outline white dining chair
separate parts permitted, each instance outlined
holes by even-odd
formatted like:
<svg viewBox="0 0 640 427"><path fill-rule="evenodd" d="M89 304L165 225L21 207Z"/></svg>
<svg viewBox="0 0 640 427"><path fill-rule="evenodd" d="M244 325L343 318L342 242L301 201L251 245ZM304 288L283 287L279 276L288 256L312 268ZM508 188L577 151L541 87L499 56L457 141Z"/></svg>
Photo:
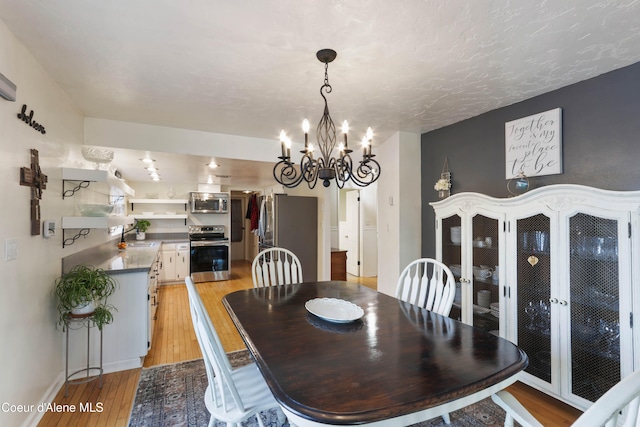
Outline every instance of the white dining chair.
<svg viewBox="0 0 640 427"><path fill-rule="evenodd" d="M297 256L292 252L284 248L269 248L262 251L254 258L251 269L253 282L254 287L262 287L301 283L303 281L302 270L302 266Z"/></svg>
<svg viewBox="0 0 640 427"><path fill-rule="evenodd" d="M573 423L571 427L597 427L601 426L610 427L618 426L627 427L640 427L639 409L640 405L640 370L623 379L610 389L595 402ZM544 427L509 391L502 390L492 396L492 400L506 411L505 426L513 427L514 420L524 427ZM620 418L624 416L624 424L618 424Z"/></svg>
<svg viewBox="0 0 640 427"><path fill-rule="evenodd" d="M396 298L410 303L445 316L449 316L455 294L455 280L452 272L446 265L434 259L428 258L421 258L410 263L402 272L399 279L396 290Z"/></svg>
<svg viewBox="0 0 640 427"><path fill-rule="evenodd" d="M209 317L191 278L187 276L185 280L188 292L191 314L194 328L202 353L208 380L208 384L204 398L207 409L211 415L208 427L213 427L217 421L226 422L228 427L235 426L251 417L256 416L259 426L264 427L260 412L276 408L279 425L283 425L286 419L282 411L259 371L254 362L238 368L232 368L218 335Z"/></svg>
<svg viewBox="0 0 640 427"><path fill-rule="evenodd" d="M445 316L449 316L455 294L455 280L452 272L446 265L434 259L428 258L422 258L413 261L405 267L400 276L396 290L396 298ZM450 415L445 413L442 417L446 424L450 424Z"/></svg>

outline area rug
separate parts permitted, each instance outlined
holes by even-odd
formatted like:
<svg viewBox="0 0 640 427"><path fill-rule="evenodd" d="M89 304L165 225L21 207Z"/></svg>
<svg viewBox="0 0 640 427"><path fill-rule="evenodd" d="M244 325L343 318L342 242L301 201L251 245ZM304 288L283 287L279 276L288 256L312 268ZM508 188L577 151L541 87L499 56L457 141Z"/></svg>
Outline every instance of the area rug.
<svg viewBox="0 0 640 427"><path fill-rule="evenodd" d="M202 359L147 368L142 370L128 427L196 427L207 426L210 416L204 404L204 395L208 382ZM504 411L488 399L450 414L452 427L495 427L502 426L504 422ZM228 353L232 366L241 366L252 361L247 350ZM265 427L289 427L288 423L283 426L278 425L275 409L261 414ZM441 417L414 425L411 427L441 427L446 426ZM259 426L254 416L242 424L243 427L254 427ZM226 423L218 422L215 427L225 427Z"/></svg>

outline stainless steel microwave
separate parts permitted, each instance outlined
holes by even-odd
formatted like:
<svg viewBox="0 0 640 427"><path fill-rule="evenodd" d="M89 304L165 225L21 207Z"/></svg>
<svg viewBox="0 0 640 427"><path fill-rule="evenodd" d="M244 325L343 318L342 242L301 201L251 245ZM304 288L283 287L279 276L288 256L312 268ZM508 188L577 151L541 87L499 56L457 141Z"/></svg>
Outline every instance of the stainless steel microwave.
<svg viewBox="0 0 640 427"><path fill-rule="evenodd" d="M218 193L196 192L190 192L190 201L191 213L195 214L200 213L208 214L211 213L228 213L229 205L229 197L228 193Z"/></svg>

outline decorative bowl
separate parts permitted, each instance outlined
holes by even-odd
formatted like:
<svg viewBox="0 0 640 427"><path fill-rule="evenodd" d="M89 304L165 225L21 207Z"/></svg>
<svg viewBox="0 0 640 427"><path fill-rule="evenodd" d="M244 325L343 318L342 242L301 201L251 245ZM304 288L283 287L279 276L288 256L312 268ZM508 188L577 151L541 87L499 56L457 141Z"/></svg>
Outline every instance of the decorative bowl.
<svg viewBox="0 0 640 427"><path fill-rule="evenodd" d="M82 216L97 217L105 217L110 215L114 209L114 205L87 204L78 204L78 208Z"/></svg>
<svg viewBox="0 0 640 427"><path fill-rule="evenodd" d="M96 163L109 163L113 160L114 156L114 152L111 150L88 146L83 146L81 149L83 157L87 160Z"/></svg>

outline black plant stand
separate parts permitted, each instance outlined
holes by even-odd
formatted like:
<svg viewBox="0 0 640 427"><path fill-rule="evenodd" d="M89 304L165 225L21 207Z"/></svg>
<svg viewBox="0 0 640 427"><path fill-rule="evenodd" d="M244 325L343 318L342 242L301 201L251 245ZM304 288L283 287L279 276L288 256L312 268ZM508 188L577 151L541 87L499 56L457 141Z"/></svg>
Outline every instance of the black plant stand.
<svg viewBox="0 0 640 427"><path fill-rule="evenodd" d="M100 359L99 366L90 367L90 336L91 328L96 326L91 313L80 315L76 315L69 313L65 318L66 339L65 364L65 397L67 397L69 384L75 385L90 382L99 379L99 387L102 388L102 383L103 368L102 366L103 334L100 328ZM69 330L73 324L75 326L74 330L83 328L87 328L87 366L69 374ZM86 378L72 379L76 374L86 372ZM90 376L90 372L97 372L97 376Z"/></svg>

